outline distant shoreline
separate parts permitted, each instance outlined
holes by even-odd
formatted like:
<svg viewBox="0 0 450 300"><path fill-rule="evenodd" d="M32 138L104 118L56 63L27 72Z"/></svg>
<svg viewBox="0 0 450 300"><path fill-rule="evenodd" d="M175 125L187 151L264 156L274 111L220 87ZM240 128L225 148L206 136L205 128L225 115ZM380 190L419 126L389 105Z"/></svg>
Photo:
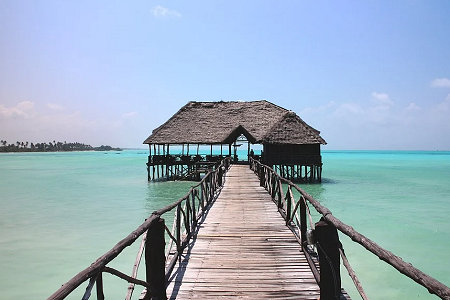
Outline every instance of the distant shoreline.
<svg viewBox="0 0 450 300"><path fill-rule="evenodd" d="M4 153L25 152L62 152L85 151L122 151L122 149L117 147L112 147L108 145L102 145L98 147L94 147L83 143L75 142L76 143L58 142L54 141L49 143L38 143L20 142L18 141L14 144L10 144L5 140L0 140L0 152Z"/></svg>
<svg viewBox="0 0 450 300"><path fill-rule="evenodd" d="M29 150L13 151L4 151L1 149L0 148L0 153L53 153L72 152L93 152L112 151L123 151L123 149L119 148L112 148L108 150L104 149L100 149L80 150L52 150L40 151L32 150L34 151Z"/></svg>

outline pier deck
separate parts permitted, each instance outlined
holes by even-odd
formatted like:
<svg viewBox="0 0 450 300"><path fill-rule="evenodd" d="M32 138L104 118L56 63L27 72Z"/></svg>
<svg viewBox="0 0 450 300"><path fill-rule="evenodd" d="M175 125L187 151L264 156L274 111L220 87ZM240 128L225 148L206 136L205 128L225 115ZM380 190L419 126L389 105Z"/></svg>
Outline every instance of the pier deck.
<svg viewBox="0 0 450 300"><path fill-rule="evenodd" d="M186 248L169 281L167 296L171 299L215 299L219 298L258 299L319 299L320 291L300 246L280 215L266 190L259 186L259 180L247 166L233 165L227 174L225 184L219 196L211 208L192 241Z"/></svg>

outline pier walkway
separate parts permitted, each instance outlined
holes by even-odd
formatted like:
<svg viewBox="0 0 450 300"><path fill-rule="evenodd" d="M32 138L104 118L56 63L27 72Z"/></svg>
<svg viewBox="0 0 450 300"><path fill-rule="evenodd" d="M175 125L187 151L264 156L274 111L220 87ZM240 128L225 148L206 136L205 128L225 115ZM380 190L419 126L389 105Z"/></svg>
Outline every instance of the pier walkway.
<svg viewBox="0 0 450 300"><path fill-rule="evenodd" d="M186 248L168 283L167 296L171 299L221 299L228 298L251 299L319 299L320 290L299 244L281 216L267 191L259 185L259 180L248 166L233 165L227 174L223 189L200 226L194 237Z"/></svg>
<svg viewBox="0 0 450 300"><path fill-rule="evenodd" d="M98 300L104 300L103 274L108 273L129 283L125 300L131 300L136 285L144 287L138 299L322 299L351 299L341 286L340 258L362 299L368 298L339 241L338 231L362 246L375 256L384 261L440 298L450 300L450 288L411 265L336 218L329 210L295 184L279 175L270 167L250 158L250 167L241 165L230 165L230 158L225 158L215 170L208 172L201 181L192 187L186 195L175 202L151 214L142 224L120 241L115 246L69 280L46 300L64 300L84 282L88 283L82 299L88 300L94 288ZM141 237L141 242L131 276L108 265L127 247ZM143 256L145 263L145 280L138 279L138 268ZM323 217L314 224L309 210L311 205ZM166 226L164 217L174 214L172 231ZM313 230L312 240L307 243L308 227Z"/></svg>

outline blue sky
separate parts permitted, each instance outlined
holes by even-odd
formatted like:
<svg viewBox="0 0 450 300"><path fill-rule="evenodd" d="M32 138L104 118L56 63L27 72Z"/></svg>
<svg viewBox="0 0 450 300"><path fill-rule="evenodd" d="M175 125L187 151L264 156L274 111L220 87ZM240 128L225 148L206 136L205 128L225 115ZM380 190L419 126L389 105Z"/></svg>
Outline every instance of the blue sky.
<svg viewBox="0 0 450 300"><path fill-rule="evenodd" d="M78 141L96 145L105 144L124 147L142 147L142 141L158 126L189 101L252 100L264 99L294 111L310 124L321 131L328 144L324 149L401 149L450 150L450 1L156 1L49 1L1 0L0 5L0 137L10 142L21 141L37 142L58 140Z"/></svg>

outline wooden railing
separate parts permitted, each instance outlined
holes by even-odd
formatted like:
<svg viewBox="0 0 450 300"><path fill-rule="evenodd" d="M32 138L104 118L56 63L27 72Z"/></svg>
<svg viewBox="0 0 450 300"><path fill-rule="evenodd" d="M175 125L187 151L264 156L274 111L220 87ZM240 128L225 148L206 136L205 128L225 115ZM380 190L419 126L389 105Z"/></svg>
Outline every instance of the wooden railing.
<svg viewBox="0 0 450 300"><path fill-rule="evenodd" d="M110 250L96 260L87 268L81 271L50 296L48 300L63 299L83 283L89 280L87 288L81 300L89 299L94 285L96 286L97 300L104 300L102 275L106 272L130 282L126 299L130 299L136 284L145 287L147 292L143 294L144 299L166 299L166 283L171 274L176 262L189 242L197 228L198 222L204 215L208 208L217 196L224 182L224 176L230 165L230 157L224 159L216 170L208 173L198 184L192 187L186 195L174 203L153 213L135 230L119 242ZM106 265L116 257L127 247L134 243L141 236L143 237L133 269L131 277ZM137 272L143 253L145 252L146 280L137 279ZM162 216L169 212L175 212L174 224L171 231L167 227ZM166 233L171 241L169 247L165 248L165 237Z"/></svg>
<svg viewBox="0 0 450 300"><path fill-rule="evenodd" d="M281 177L271 168L254 159L250 159L250 167L258 176L261 184L269 193L276 204L280 213L300 242L315 277L321 288L321 299L339 299L340 287L339 256L341 256L344 265L363 299L368 299L356 275L349 264L338 238L337 230L351 238L355 242L361 245L380 259L392 266L400 272L424 287L431 293L436 295L443 299L450 299L450 288L411 265L389 251L384 249L368 238L341 221L332 214L330 210L323 206L311 196L292 182ZM312 205L318 213L322 215L321 221L314 224L311 217L308 204ZM316 248L319 255L320 273L316 265L315 252ZM294 196L293 191L297 191L300 195L297 201ZM287 189L285 194L283 190L283 183Z"/></svg>

